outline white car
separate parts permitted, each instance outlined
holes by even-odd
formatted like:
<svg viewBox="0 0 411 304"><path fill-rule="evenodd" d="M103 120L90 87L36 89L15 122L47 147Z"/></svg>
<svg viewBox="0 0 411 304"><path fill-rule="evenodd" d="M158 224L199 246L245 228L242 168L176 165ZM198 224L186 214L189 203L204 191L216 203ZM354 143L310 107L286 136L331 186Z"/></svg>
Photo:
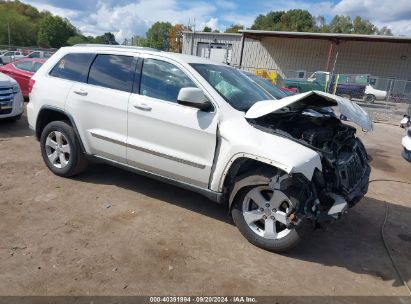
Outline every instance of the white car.
<svg viewBox="0 0 411 304"><path fill-rule="evenodd" d="M14 121L20 119L21 116L24 110L24 99L21 91L18 84L15 80L8 76L0 72L0 119L8 119Z"/></svg>
<svg viewBox="0 0 411 304"><path fill-rule="evenodd" d="M407 131L407 135L403 137L402 142L403 149L404 149L402 154L404 159L410 162L411 162L411 126Z"/></svg>
<svg viewBox="0 0 411 304"><path fill-rule="evenodd" d="M365 87L364 100L368 103L374 103L376 99L377 100L382 100L386 99L387 95L387 92L382 90L379 90L374 88L369 84Z"/></svg>
<svg viewBox="0 0 411 304"><path fill-rule="evenodd" d="M6 52L1 55L0 56L0 63L5 64L12 62L25 57L22 52L18 51L10 51Z"/></svg>
<svg viewBox="0 0 411 304"><path fill-rule="evenodd" d="M50 57L51 57L52 53L48 51L34 51L25 56L27 58L42 58L46 59Z"/></svg>
<svg viewBox="0 0 411 304"><path fill-rule="evenodd" d="M370 171L366 150L360 140L355 135L356 129L343 123L334 116L319 113L314 109L339 105L341 112L364 129L372 130L372 123L366 112L349 100L322 92L309 92L276 100L241 72L229 66L216 63L204 58L133 47L84 45L62 48L47 61L32 78L30 85L30 102L27 107L29 124L36 132L45 164L56 175L66 177L74 176L84 170L89 160L103 161L198 192L219 203L226 203L237 227L251 243L271 251L285 251L298 243L304 230L311 229L309 224L324 220L337 219L350 207L354 206L367 193Z"/></svg>

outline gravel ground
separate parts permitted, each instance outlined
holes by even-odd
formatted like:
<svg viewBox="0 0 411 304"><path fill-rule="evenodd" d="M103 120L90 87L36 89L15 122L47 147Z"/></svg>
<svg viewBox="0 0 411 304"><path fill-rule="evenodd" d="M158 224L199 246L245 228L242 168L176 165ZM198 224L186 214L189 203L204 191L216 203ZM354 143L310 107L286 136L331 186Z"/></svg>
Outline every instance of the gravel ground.
<svg viewBox="0 0 411 304"><path fill-rule="evenodd" d="M84 174L73 179L66 179L54 176L44 165L39 150L39 144L28 129L26 118L16 123L0 122L0 295L201 295L387 295L408 295L389 260L380 235L380 229L385 217L386 201L389 207L389 214L385 232L394 257L404 278L411 284L411 185L388 182L373 182L366 197L341 220L327 227L313 231L303 243L290 253L280 255L261 250L248 243L240 234L228 216L226 207L215 204L196 194L150 179L104 165L94 165ZM392 125L376 124L374 133L361 135L372 158L372 179L389 179L411 182L411 164L402 159L400 140L405 131Z"/></svg>

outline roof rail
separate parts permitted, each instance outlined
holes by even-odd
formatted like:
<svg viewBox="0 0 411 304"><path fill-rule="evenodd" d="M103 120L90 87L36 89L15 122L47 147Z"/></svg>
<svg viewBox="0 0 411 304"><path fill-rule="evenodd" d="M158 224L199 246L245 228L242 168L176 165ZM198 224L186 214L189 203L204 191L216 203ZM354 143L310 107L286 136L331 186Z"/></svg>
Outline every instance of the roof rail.
<svg viewBox="0 0 411 304"><path fill-rule="evenodd" d="M104 44L76 44L73 46L80 47L97 47L114 48L118 48L136 50L143 50L156 52L160 52L160 50L153 48L147 47L129 46L122 45Z"/></svg>

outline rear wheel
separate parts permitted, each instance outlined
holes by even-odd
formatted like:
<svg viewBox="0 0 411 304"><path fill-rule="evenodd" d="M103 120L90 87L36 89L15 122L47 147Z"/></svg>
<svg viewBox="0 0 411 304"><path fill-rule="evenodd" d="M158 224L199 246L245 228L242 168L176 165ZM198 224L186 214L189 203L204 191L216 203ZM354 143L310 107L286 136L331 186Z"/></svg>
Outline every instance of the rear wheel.
<svg viewBox="0 0 411 304"><path fill-rule="evenodd" d="M296 228L288 228L287 213L295 207L298 201L291 187L284 191L278 190L274 190L267 184L247 187L240 191L234 199L232 213L233 219L236 225L245 238L251 243L259 247L270 251L279 252L283 252L291 249L299 243L308 228L306 223L302 222ZM255 176L255 178L260 178L264 179L264 176Z"/></svg>
<svg viewBox="0 0 411 304"><path fill-rule="evenodd" d="M68 123L61 121L54 121L50 123L43 129L40 140L43 159L47 166L54 174L65 177L70 177L78 174L85 170L87 166L87 161L81 150L81 146L73 129Z"/></svg>

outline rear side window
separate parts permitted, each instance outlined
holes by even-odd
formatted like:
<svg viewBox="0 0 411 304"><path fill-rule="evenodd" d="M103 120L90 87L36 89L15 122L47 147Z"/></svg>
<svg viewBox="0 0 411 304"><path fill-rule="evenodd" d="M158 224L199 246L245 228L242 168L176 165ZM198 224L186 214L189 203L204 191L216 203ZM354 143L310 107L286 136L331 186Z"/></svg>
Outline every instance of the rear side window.
<svg viewBox="0 0 411 304"><path fill-rule="evenodd" d="M88 79L88 83L91 84L108 88L122 91L131 92L132 84L132 68L133 58L132 56L114 55L98 55L91 66Z"/></svg>
<svg viewBox="0 0 411 304"><path fill-rule="evenodd" d="M51 70L50 75L56 77L69 80L81 82L86 82L88 69L91 61L95 54L87 53L71 53L73 54L68 54L58 61L54 68Z"/></svg>

